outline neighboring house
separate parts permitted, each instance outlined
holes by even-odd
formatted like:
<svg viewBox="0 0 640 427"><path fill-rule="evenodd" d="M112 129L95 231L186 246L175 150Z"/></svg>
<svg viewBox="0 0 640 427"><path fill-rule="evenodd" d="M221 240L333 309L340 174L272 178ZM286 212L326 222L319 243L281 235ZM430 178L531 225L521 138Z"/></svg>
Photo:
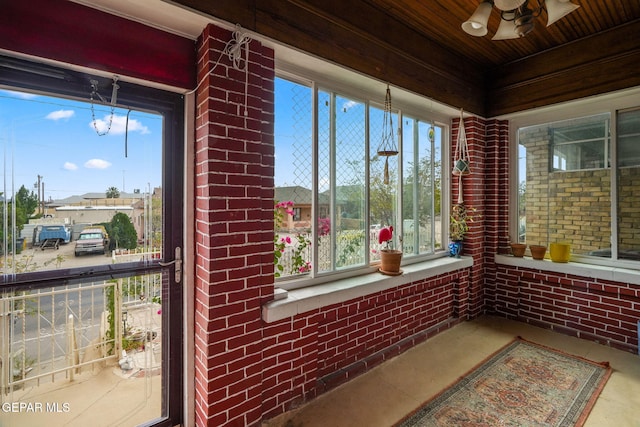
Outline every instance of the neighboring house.
<svg viewBox="0 0 640 427"><path fill-rule="evenodd" d="M311 190L298 186L288 186L286 187L276 187L274 199L276 203L289 201L293 202L293 215L288 215L285 208L280 208L283 219L282 231L286 231L291 232L304 229L309 229L311 226L311 210L313 194Z"/></svg>
<svg viewBox="0 0 640 427"><path fill-rule="evenodd" d="M285 222L282 230L294 231L302 229L308 229L311 225L311 211L313 194L312 190L299 186L288 186L284 187L275 187L275 202L293 201L293 205L294 216L287 215L285 209L281 208ZM342 220L347 218L347 213L346 209L349 205L350 196L355 192L360 191L357 186L341 186L336 189L337 194L335 208L337 210L338 226ZM330 192L326 191L318 194L319 217L322 218L328 217L330 206L329 202L330 198Z"/></svg>
<svg viewBox="0 0 640 427"><path fill-rule="evenodd" d="M126 213L129 217L136 230L139 239L144 239L146 222L145 217L149 216L146 210L149 206L146 193L137 192L131 193L122 192L118 198L108 198L105 193L88 193L50 201L45 204L45 215L53 219L49 222L62 221L66 224L72 225L77 224L95 224L109 222L114 215L119 212ZM154 188L150 198L160 204L162 194L161 188Z"/></svg>

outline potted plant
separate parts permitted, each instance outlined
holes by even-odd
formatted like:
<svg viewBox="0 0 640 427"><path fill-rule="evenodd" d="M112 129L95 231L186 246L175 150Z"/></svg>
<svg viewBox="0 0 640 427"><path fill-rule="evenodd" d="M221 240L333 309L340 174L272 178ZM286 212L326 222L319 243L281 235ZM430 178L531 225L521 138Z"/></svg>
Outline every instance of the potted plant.
<svg viewBox="0 0 640 427"><path fill-rule="evenodd" d="M389 275L397 275L401 274L400 266L402 258L402 251L393 249L392 246L393 232L394 230L392 225L381 229L378 236L379 244L384 245L384 247L380 252L380 256L381 260L379 270L381 273Z"/></svg>
<svg viewBox="0 0 640 427"><path fill-rule="evenodd" d="M463 204L456 204L452 206L452 211L450 216L449 231L451 242L449 245L450 255L454 257L459 257L462 251L464 238L469 229L469 223L473 222L473 218L467 213L470 211L475 211L475 209L469 209Z"/></svg>

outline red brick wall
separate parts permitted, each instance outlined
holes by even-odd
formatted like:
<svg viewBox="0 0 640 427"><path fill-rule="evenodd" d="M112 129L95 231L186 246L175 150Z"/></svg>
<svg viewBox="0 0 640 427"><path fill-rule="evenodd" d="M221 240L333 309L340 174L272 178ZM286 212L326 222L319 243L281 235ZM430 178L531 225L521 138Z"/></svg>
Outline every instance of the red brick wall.
<svg viewBox="0 0 640 427"><path fill-rule="evenodd" d="M461 321L467 314L468 271L459 271L351 300L343 303L325 307L266 325L264 329L263 374L263 413L265 418L270 418L345 382Z"/></svg>
<svg viewBox="0 0 640 427"><path fill-rule="evenodd" d="M262 337L261 304L273 295L273 178L274 173L273 108L274 55L272 50L255 41L250 44L247 115L245 117L245 72L230 67L228 57L219 55L232 36L229 31L210 26L204 31L198 46L198 79L200 83L196 103L196 201L195 354L196 388L196 421L198 425L254 425L262 419Z"/></svg>
<svg viewBox="0 0 640 427"><path fill-rule="evenodd" d="M495 312L506 317L557 331L561 333L597 342L623 350L635 353L638 345L637 332L637 322L640 317L640 290L637 285L593 279L545 271L497 265L497 275L499 284L495 293Z"/></svg>
<svg viewBox="0 0 640 427"><path fill-rule="evenodd" d="M469 291L469 318L476 317L486 311L485 298L486 274L493 274L491 269L487 270L486 257L492 258L500 244L500 237L507 234L508 226L508 121L487 120L477 117L464 117L465 131L469 151L471 174L462 177L463 191L463 200L472 218L469 231L464 240L464 254L474 258ZM455 118L452 122L452 157L455 150L459 131L460 120ZM451 197L452 203L457 203L459 191L459 180L457 176L453 176L451 181L452 191Z"/></svg>
<svg viewBox="0 0 640 427"><path fill-rule="evenodd" d="M509 121L487 120L486 127L485 148L484 152L485 156L484 184L485 192L484 215L483 229L485 249L478 262L483 272L483 296L484 312L493 310L493 300L497 284L496 275L496 267L494 259L496 253L506 253L509 249L510 236L509 231L510 170L509 151Z"/></svg>

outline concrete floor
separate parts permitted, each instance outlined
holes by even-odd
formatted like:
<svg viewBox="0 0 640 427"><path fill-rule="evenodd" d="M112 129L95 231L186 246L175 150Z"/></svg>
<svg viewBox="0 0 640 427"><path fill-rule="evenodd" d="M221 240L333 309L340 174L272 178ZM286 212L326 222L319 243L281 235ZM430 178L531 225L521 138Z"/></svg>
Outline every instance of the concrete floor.
<svg viewBox="0 0 640 427"><path fill-rule="evenodd" d="M63 380L39 386L29 386L4 396L0 408L0 427L47 427L68 426L97 427L134 426L155 418L161 416L161 376L152 374L146 377L134 371L125 375L117 366L104 368L79 374L73 381ZM25 406L11 406L22 404Z"/></svg>
<svg viewBox="0 0 640 427"><path fill-rule="evenodd" d="M399 356L291 411L263 423L263 427L331 427L391 426L399 421L437 393L451 384L487 357L517 336L595 361L609 361L613 372L584 426L589 427L640 427L640 359L637 355L610 348L602 345L497 317L484 316L473 321L463 323L430 339Z"/></svg>

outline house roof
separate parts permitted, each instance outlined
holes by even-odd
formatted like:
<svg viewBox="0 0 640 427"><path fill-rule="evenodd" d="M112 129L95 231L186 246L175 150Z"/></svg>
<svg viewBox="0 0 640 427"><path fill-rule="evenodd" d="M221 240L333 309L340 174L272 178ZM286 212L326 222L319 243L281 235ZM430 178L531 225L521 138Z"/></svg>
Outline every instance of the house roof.
<svg viewBox="0 0 640 427"><path fill-rule="evenodd" d="M300 186L289 186L285 187L275 187L275 200L279 202L284 201L292 201L296 205L311 205L313 199L313 195L311 190Z"/></svg>
<svg viewBox="0 0 640 427"><path fill-rule="evenodd" d="M282 201L290 201L294 202L294 205L312 205L313 195L312 190L299 186L288 186L284 187L275 187L275 200L279 202ZM344 203L353 198L351 196L354 192L359 194L363 192L362 186L356 185L346 185L344 186L337 186L335 190L337 203L340 204ZM328 190L318 194L320 204L328 204L330 197L330 190Z"/></svg>

